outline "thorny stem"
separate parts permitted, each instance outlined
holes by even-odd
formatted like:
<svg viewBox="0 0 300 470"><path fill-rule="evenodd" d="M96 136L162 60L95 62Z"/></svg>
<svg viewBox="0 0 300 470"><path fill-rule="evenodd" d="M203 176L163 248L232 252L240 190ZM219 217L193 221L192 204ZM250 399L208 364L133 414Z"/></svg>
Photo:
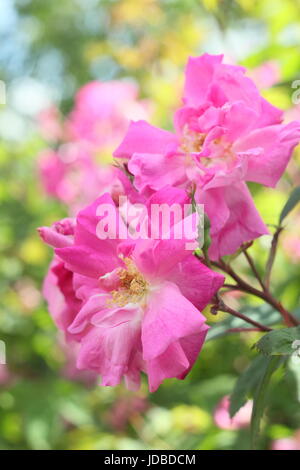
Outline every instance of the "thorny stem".
<svg viewBox="0 0 300 470"><path fill-rule="evenodd" d="M236 281L236 285L226 284L225 287L236 288L236 289L253 295L260 298L270 305L282 315L283 319L287 326L297 326L299 323L297 319L289 312L283 307L281 303L274 298L268 289L261 291L255 288L242 279L232 268L231 266L227 264L222 260L218 262L212 262L213 265L229 275Z"/></svg>
<svg viewBox="0 0 300 470"><path fill-rule="evenodd" d="M225 333L233 333L250 332L259 332L262 330L259 328L255 328L256 327L252 328L231 328L225 331Z"/></svg>
<svg viewBox="0 0 300 470"><path fill-rule="evenodd" d="M227 305L217 296L216 297L216 302L214 306L212 308L212 313L217 313L217 311L225 312L230 314L231 315L241 319L246 322L256 327L256 331L265 331L267 332L272 330L272 329L268 327L263 325L260 323L237 311Z"/></svg>
<svg viewBox="0 0 300 470"><path fill-rule="evenodd" d="M268 290L267 289L266 286L262 280L259 273L258 272L256 267L251 256L247 251L247 249L244 249L242 250L246 258L253 273L255 277L264 291Z"/></svg>

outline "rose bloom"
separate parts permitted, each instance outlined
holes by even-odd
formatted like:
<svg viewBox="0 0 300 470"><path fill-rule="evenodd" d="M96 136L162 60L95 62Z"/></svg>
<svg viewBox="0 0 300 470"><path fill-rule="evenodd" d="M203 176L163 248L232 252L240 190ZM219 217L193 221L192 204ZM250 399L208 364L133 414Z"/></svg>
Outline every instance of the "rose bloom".
<svg viewBox="0 0 300 470"><path fill-rule="evenodd" d="M174 119L175 133L156 128L144 121L132 122L123 141L113 154L127 162L129 170L134 176L134 183L139 192L147 196L167 185L186 189L193 191L196 187L195 200L203 204L211 223L211 233L212 243L209 249L210 259L217 259L224 255L233 254L243 242L249 241L269 232L258 213L245 181L255 182L268 186L274 187L285 170L293 149L300 139L300 121L295 121L288 124L282 124L282 111L273 106L262 97L252 80L245 76L245 68L238 66L223 64L221 55L204 54L200 57L190 58L187 65L182 108L177 111Z"/></svg>
<svg viewBox="0 0 300 470"><path fill-rule="evenodd" d="M225 395L221 400L217 406L214 413L214 419L216 426L221 429L228 430L237 430L249 426L251 420L252 408L253 404L252 400L247 401L245 405L237 412L232 419L229 412L230 404L229 397Z"/></svg>
<svg viewBox="0 0 300 470"><path fill-rule="evenodd" d="M64 331L68 339L73 339L81 343L76 363L78 368L96 371L101 377L101 385L116 386L124 377L127 387L136 390L140 385L140 371L147 373L150 391L155 391L164 379L174 377L183 379L191 369L203 345L208 328L201 312L223 284L224 278L203 265L193 254L193 249L187 249L187 238L155 239L125 239L112 238L101 239L95 234L104 216L98 215L98 209L104 204L109 207L122 230L122 219L118 217L118 211L109 194L105 194L78 214L75 220L65 219L48 228L44 227L39 229L42 240L54 247L55 257L44 284L44 294L48 302L50 311L58 327ZM172 204L176 199L180 202L186 199L185 191L170 188L153 195L154 201L161 199Z"/></svg>

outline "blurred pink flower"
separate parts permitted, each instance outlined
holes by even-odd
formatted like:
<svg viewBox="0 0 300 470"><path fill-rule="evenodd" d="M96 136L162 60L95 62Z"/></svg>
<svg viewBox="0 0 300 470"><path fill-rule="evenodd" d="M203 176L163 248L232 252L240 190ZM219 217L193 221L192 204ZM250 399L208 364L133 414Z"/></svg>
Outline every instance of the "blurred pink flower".
<svg viewBox="0 0 300 470"><path fill-rule="evenodd" d="M156 128L144 121L132 122L124 139L113 155L128 161L128 169L135 177L134 184L141 193L148 196L167 185L171 185L192 191L196 186L196 202L203 203L211 224L212 243L208 253L212 259L217 259L221 256L234 253L242 244L268 232L256 209L245 182L251 181L274 187L285 169L289 160L293 149L300 139L300 122L293 122L287 125L280 124L283 112L273 106L261 97L254 83L244 75L245 69L241 67L223 64L222 57L205 54L197 58L190 58L187 65L183 100L185 105L175 113L175 133Z"/></svg>
<svg viewBox="0 0 300 470"><path fill-rule="evenodd" d="M0 387L3 386L3 387L8 386L11 384L14 378L12 374L9 370L7 365L5 364L0 364Z"/></svg>
<svg viewBox="0 0 300 470"><path fill-rule="evenodd" d="M233 418L230 417L229 410L230 405L229 396L224 396L217 406L214 413L214 419L216 426L221 429L230 430L237 430L249 426L251 419L252 408L253 404L251 399L242 407L240 409Z"/></svg>
<svg viewBox="0 0 300 470"><path fill-rule="evenodd" d="M98 379L98 375L96 372L88 370L79 370L76 366L76 362L78 354L80 348L80 344L74 341L66 342L64 338L59 338L59 346L62 351L64 355L65 361L63 366L60 372L62 376L68 380L73 381L79 382L87 386L87 387L91 387L97 383Z"/></svg>
<svg viewBox="0 0 300 470"><path fill-rule="evenodd" d="M68 119L66 124L71 140L83 140L93 144L100 150L104 148L114 148L120 141L127 129L130 119L144 119L149 115L148 110L147 103L138 101L138 92L137 88L134 84L122 81L113 81L103 82L95 81L89 83L81 88L76 95L75 106Z"/></svg>
<svg viewBox="0 0 300 470"><path fill-rule="evenodd" d="M77 368L97 371L102 377L101 385L111 386L118 385L124 376L128 389L138 389L140 382L140 371L147 372L150 391L155 391L164 379L172 377L183 379L192 367L202 347L208 328L200 311L206 306L223 283L224 278L199 262L186 247L186 239L132 239L122 240L109 238L102 240L96 236L97 228L103 218L97 211L102 204L108 205L119 224L124 223L118 217L116 206L109 195L105 194L78 214L75 225L70 219L64 220L50 228L44 227L38 229L43 240L55 248L56 257L46 280L44 293L49 305L49 309L59 327L65 331L68 337L81 342L77 362ZM184 191L170 188L167 194L170 204L186 197ZM166 196L155 194L156 201L160 196L166 201Z"/></svg>
<svg viewBox="0 0 300 470"><path fill-rule="evenodd" d="M42 110L38 116L38 124L42 134L45 139L51 142L57 142L63 138L64 133L59 110L54 106L49 107L49 108Z"/></svg>
<svg viewBox="0 0 300 470"><path fill-rule="evenodd" d="M135 422L137 416L146 411L150 406L150 404L145 397L136 395L134 395L121 397L115 401L112 407L107 414L107 420L111 427L118 432L123 432L126 426L132 422Z"/></svg>
<svg viewBox="0 0 300 470"><path fill-rule="evenodd" d="M68 205L70 215L77 213L82 208L104 192L110 192L113 198L117 200L119 196L124 193L124 189L121 180L120 170L112 166L105 166L97 165L92 157L81 145L69 144L62 147L58 153L51 150L47 150L42 153L39 160L39 165L41 180L47 194L55 198Z"/></svg>
<svg viewBox="0 0 300 470"><path fill-rule="evenodd" d="M60 145L56 150L48 149L41 153L38 164L41 181L46 193L50 196L58 199L69 207L69 213L72 215L104 192L109 191L114 198L123 193L123 188L119 177L120 173L111 166L103 165L103 160L106 152L112 150L120 141L127 129L130 119L147 118L150 108L149 103L137 101L137 88L131 83L119 81L103 82L103 83L95 81L87 84L78 91L74 108L66 119L64 123L60 123L58 112L55 107L45 110L39 117L40 124L43 133L48 140L59 141ZM102 162L98 163L98 156L103 157Z"/></svg>
<svg viewBox="0 0 300 470"><path fill-rule="evenodd" d="M272 450L300 450L300 431L297 431L294 436L291 437L274 440L272 443Z"/></svg>
<svg viewBox="0 0 300 470"><path fill-rule="evenodd" d="M285 112L284 120L287 124L288 123L295 120L299 120L300 118L300 104L295 104L294 106L290 108Z"/></svg>
<svg viewBox="0 0 300 470"><path fill-rule="evenodd" d="M248 72L248 76L255 82L256 86L260 89L266 89L273 86L281 80L281 73L279 65L276 61L271 60L263 63L259 66L253 69Z"/></svg>
<svg viewBox="0 0 300 470"><path fill-rule="evenodd" d="M299 263L300 259L300 237L289 233L290 234L286 234L283 238L283 247L285 252L288 256L292 263Z"/></svg>
<svg viewBox="0 0 300 470"><path fill-rule="evenodd" d="M283 250L286 256L289 258L290 262L296 264L300 262L300 215L299 210L297 213L293 214L292 218L288 221L286 226L286 230L283 230L281 237L282 245Z"/></svg>

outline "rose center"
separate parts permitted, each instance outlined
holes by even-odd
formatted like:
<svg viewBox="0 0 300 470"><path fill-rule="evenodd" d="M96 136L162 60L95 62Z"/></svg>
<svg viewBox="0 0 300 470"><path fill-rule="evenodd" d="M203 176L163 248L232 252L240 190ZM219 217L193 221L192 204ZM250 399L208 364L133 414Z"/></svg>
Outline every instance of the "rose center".
<svg viewBox="0 0 300 470"><path fill-rule="evenodd" d="M133 262L130 258L124 258L123 260L127 268L119 268L117 274L119 278L119 286L117 290L112 291L112 303L121 307L122 307L129 303L137 303L141 301L145 295L148 289L148 285L146 281L142 275L138 270Z"/></svg>
<svg viewBox="0 0 300 470"><path fill-rule="evenodd" d="M197 153L201 152L202 148L206 136L207 135L203 133L199 133L191 129L190 129L188 125L185 125L182 132L182 138L181 143L180 150L188 154L191 153Z"/></svg>

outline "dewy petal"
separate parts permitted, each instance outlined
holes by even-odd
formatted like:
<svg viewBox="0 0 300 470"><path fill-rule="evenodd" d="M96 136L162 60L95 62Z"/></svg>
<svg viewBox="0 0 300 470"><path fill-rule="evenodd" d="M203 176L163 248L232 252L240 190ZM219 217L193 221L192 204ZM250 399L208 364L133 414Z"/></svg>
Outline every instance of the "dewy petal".
<svg viewBox="0 0 300 470"><path fill-rule="evenodd" d="M182 338L201 332L206 319L181 293L178 287L173 283L169 282L164 282L160 288L150 293L144 319L142 323L142 335L143 357L146 361L161 355L172 344Z"/></svg>
<svg viewBox="0 0 300 470"><path fill-rule="evenodd" d="M240 139L235 145L235 151L248 152L248 168L245 179L273 187L275 186L282 175L288 163L294 148L299 142L300 138L300 122L295 121L285 125L277 125L255 130L248 135Z"/></svg>
<svg viewBox="0 0 300 470"><path fill-rule="evenodd" d="M165 154L175 150L178 144L176 136L172 133L158 128L151 125L146 122L141 120L142 121L131 122L128 131L119 147L114 152L114 157L130 159L132 155L136 153L149 154Z"/></svg>

